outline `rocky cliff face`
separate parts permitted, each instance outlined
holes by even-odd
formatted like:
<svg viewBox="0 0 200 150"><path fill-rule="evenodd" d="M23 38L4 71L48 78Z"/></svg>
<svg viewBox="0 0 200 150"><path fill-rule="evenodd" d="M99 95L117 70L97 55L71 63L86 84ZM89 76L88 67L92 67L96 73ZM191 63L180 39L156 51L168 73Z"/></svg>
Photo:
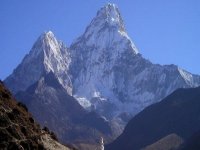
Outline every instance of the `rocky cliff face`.
<svg viewBox="0 0 200 150"><path fill-rule="evenodd" d="M26 106L25 105L21 103L17 103L11 94L4 86L2 82L0 82L0 149L13 149L17 150L26 149L39 149L58 150L62 149L63 150L70 150L70 148L68 148L62 145L55 140L56 136L52 133L42 130L38 124L37 124L28 111Z"/></svg>
<svg viewBox="0 0 200 150"><path fill-rule="evenodd" d="M104 118L100 116L94 112L88 112L71 96L67 92L62 86L52 72L50 72L44 76L37 82L31 86L24 92L19 92L16 96L21 102L25 103L41 126L46 126L57 134L59 139L60 140L65 143L70 142L74 142L81 141L87 143L95 143L102 135L107 139L112 136L112 129L110 123Z"/></svg>

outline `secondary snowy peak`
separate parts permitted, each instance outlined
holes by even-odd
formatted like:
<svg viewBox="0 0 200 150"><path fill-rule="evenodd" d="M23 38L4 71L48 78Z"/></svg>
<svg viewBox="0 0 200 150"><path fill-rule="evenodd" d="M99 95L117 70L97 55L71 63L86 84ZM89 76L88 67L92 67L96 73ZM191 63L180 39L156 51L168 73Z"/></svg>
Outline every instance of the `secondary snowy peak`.
<svg viewBox="0 0 200 150"><path fill-rule="evenodd" d="M65 70L68 66L70 61L69 57L68 50L64 45L63 43L58 42L54 35L51 31L47 32L46 32L41 35L36 43L36 48L33 48L32 51L34 51L33 53L38 51L43 53L44 60L43 62L45 66L46 71L48 72L52 71L53 72L61 72ZM66 56L66 58L64 57L62 56ZM68 58L67 56L68 54Z"/></svg>
<svg viewBox="0 0 200 150"><path fill-rule="evenodd" d="M57 41L56 37L54 35L51 31L43 33L38 39L37 39L30 52L25 57L22 62L14 71L5 81L7 85L12 91L12 92L16 93L21 90L23 91L38 80L44 74L49 72L53 72L63 86L63 87L67 89L70 94L71 92L71 82L67 74L68 68L71 61L68 50L62 43Z"/></svg>
<svg viewBox="0 0 200 150"><path fill-rule="evenodd" d="M49 32L45 32L42 34L40 36L35 43L29 54L30 55L33 57L38 57L38 55L39 55L45 51L46 51L46 53L49 53L47 52L52 50L55 52L57 50L53 50L55 49L56 46L57 48L58 43L54 35L51 31L47 31Z"/></svg>

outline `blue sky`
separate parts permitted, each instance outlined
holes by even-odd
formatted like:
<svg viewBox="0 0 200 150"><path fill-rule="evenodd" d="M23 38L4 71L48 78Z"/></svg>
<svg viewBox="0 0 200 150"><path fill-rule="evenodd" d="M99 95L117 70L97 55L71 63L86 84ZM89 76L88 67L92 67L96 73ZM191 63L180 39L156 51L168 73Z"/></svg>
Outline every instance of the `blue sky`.
<svg viewBox="0 0 200 150"><path fill-rule="evenodd" d="M68 47L72 42L75 39L83 33L86 27L90 22L92 18L96 15L97 10L109 2L117 4L120 10L125 23L126 28L129 35L138 48L140 53L146 58L150 60L154 63L165 64L175 64L195 74L200 74L199 60L200 52L200 0L115 0L35 0L1 0L0 3L0 79L3 79L10 74L13 70L22 60L24 56L28 53L38 36L45 31L52 30L57 38L65 42Z"/></svg>

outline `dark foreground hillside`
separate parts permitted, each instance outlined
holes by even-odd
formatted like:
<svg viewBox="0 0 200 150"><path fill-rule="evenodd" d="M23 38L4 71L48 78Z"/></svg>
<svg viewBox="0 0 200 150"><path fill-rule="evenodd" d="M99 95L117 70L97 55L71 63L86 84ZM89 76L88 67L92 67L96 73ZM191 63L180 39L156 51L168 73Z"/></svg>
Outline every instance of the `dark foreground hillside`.
<svg viewBox="0 0 200 150"><path fill-rule="evenodd" d="M106 146L106 150L120 150L124 149L129 150L138 150L147 146L170 134L174 133L184 139L187 139L200 129L200 87L196 88L182 89L177 90L160 102L152 105L148 107L141 112L137 115L129 122L121 136L120 136L111 144Z"/></svg>
<svg viewBox="0 0 200 150"><path fill-rule="evenodd" d="M175 134L171 134L167 136L152 144L148 146L141 150L175 150L183 143L183 139L181 138Z"/></svg>
<svg viewBox="0 0 200 150"><path fill-rule="evenodd" d="M198 131L198 132L194 134L182 144L178 150L200 150L200 131Z"/></svg>
<svg viewBox="0 0 200 150"><path fill-rule="evenodd" d="M48 129L46 129L46 131L40 129L39 125L36 123L28 111L26 107L26 106L21 103L17 103L10 93L4 86L2 82L0 80L0 149L4 150L11 149L9 150L15 149L13 150L32 149L37 149L44 150L42 149L54 150L58 149L59 150L70 150L70 148L68 148L62 145L56 141L56 137L53 133L48 131Z"/></svg>

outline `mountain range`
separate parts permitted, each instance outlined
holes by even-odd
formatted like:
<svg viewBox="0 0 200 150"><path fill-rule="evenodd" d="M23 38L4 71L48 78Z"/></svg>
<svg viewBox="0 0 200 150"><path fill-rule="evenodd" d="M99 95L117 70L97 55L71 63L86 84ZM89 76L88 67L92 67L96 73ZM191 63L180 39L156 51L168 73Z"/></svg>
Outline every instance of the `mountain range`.
<svg viewBox="0 0 200 150"><path fill-rule="evenodd" d="M122 132L123 128L130 119L146 107L154 103L158 102L178 88L188 88L200 86L200 76L194 75L175 65L161 65L152 63L141 55L126 31L124 23L118 7L114 4L110 3L101 8L88 26L83 34L79 37L68 47L57 39L51 31L43 33L36 41L29 53L24 58L11 75L7 77L4 81L7 87L18 97L19 101L26 103L31 112L42 125L45 125L56 132L62 141L71 140L84 140L93 139L95 135L106 137L108 141ZM81 137L83 130L85 135L91 138ZM59 123L59 128L54 124ZM75 132L71 135L70 130ZM96 134L91 134L94 130ZM86 129L91 129L92 131Z"/></svg>

